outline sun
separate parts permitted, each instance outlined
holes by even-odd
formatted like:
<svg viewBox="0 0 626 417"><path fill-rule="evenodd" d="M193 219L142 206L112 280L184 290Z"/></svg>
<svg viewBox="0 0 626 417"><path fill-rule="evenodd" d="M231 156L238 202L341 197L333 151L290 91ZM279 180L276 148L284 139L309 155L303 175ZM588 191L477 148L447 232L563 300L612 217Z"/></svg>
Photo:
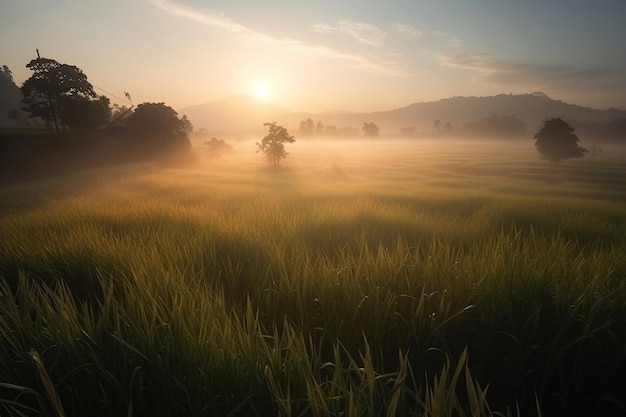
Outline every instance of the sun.
<svg viewBox="0 0 626 417"><path fill-rule="evenodd" d="M253 97L261 101L267 101L271 100L272 96L272 94L270 86L267 82L264 81L257 84L252 92Z"/></svg>

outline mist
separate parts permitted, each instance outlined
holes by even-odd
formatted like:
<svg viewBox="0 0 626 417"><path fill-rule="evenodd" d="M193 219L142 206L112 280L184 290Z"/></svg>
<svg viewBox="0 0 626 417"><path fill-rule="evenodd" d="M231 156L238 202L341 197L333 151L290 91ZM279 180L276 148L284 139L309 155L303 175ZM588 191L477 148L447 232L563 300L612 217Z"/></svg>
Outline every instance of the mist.
<svg viewBox="0 0 626 417"><path fill-rule="evenodd" d="M420 187L440 186L444 190L470 191L474 188L487 190L506 183L511 192L527 193L526 187L536 187L538 193L546 185L561 183L563 188L554 192L577 194L582 187L594 194L593 188L601 183L605 197L622 198L624 190L620 187L607 187L603 182L602 171L620 160L619 155L626 149L618 144L610 144L580 160L568 161L556 172L540 157L531 140L483 139L473 136L448 138L434 137L417 139L413 137L341 138L324 139L312 138L296 138L296 142L286 146L287 155L278 168L268 166L255 148L260 137L249 136L223 139L229 148L213 150L201 140L194 141L194 151L198 157L197 161L186 170L211 173L213 180L219 180L220 176L248 176L269 181L289 180L294 188L325 184L339 191L361 187L363 192L404 188L418 191ZM581 145L590 147L595 141L584 141Z"/></svg>

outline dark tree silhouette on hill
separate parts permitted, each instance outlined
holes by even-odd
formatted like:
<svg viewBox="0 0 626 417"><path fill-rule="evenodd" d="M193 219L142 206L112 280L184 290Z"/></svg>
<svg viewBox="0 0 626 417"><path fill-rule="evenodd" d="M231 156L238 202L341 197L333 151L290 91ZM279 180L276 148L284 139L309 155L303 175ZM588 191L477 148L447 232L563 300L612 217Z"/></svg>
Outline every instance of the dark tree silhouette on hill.
<svg viewBox="0 0 626 417"><path fill-rule="evenodd" d="M542 158L548 161L552 166L556 166L563 160L583 157L587 150L578 145L578 136L574 133L574 128L560 118L550 118L544 122L544 125L538 133L533 136L536 140L535 145Z"/></svg>
<svg viewBox="0 0 626 417"><path fill-rule="evenodd" d="M278 167L281 159L285 158L288 154L285 150L284 143L295 143L295 138L288 133L287 129L279 125L275 122L271 123L264 123L264 126L267 126L269 131L267 135L263 138L261 142L257 142L257 153L263 153L267 163L273 165L274 167Z"/></svg>
<svg viewBox="0 0 626 417"><path fill-rule="evenodd" d="M3 65L1 69L0 67L0 76L2 76L4 77L11 82L15 81L13 79L12 72L8 66L7 65Z"/></svg>
<svg viewBox="0 0 626 417"><path fill-rule="evenodd" d="M22 100L22 94L18 86L14 82L12 73L8 66L4 65L0 69L0 126L4 127L15 124L17 121L19 111L18 109Z"/></svg>
<svg viewBox="0 0 626 417"><path fill-rule="evenodd" d="M110 112L108 99L98 97L93 88L80 68L72 65L61 64L55 60L46 58L35 58L25 66L33 71L33 75L24 82L21 89L24 97L23 110L27 111L32 117L38 117L49 123L53 123L58 134L59 132L59 123L64 133L67 126L81 127L105 124L110 116ZM77 110L81 107L89 106L89 111ZM88 121L79 116L81 111Z"/></svg>

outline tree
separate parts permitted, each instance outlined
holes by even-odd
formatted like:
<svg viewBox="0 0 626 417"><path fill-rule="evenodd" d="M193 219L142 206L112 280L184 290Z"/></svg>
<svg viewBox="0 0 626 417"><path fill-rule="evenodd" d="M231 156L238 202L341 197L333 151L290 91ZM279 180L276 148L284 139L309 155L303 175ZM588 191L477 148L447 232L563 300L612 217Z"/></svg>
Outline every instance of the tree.
<svg viewBox="0 0 626 417"><path fill-rule="evenodd" d="M140 103L128 118L127 124L137 138L145 142L155 151L174 150L189 150L191 145L187 134L190 124L183 119L179 119L176 111L170 107L162 103Z"/></svg>
<svg viewBox="0 0 626 417"><path fill-rule="evenodd" d="M0 69L0 127L6 127L11 126L16 124L20 115L18 111L19 106L22 100L22 94L18 86L16 86L13 80L12 73L8 66L4 65Z"/></svg>
<svg viewBox="0 0 626 417"><path fill-rule="evenodd" d="M12 72L8 66L4 64L0 70L0 75L3 76L12 82L14 81L13 79Z"/></svg>
<svg viewBox="0 0 626 417"><path fill-rule="evenodd" d="M63 131L66 131L66 118L67 114L65 106L69 105L76 116L76 107L83 105L94 99L98 102L93 108L104 105L108 107L108 103L98 97L83 71L75 66L60 63L52 59L38 57L25 66L33 71L33 75L25 81L22 87L22 91L24 98L24 110L30 113L31 117L39 117L50 123L54 123L55 129L59 134L59 122ZM78 125L87 124L81 120ZM76 119L69 117L72 121L76 123Z"/></svg>
<svg viewBox="0 0 626 417"><path fill-rule="evenodd" d="M535 145L542 158L549 161L552 166L558 165L560 161L572 158L581 158L588 151L578 145L578 136L574 133L574 128L560 118L550 118L545 121L543 126L539 132L533 136L536 140Z"/></svg>
<svg viewBox="0 0 626 417"><path fill-rule="evenodd" d="M181 119L180 119L182 126L183 131L188 135L192 134L194 130L193 124L191 122L187 117L186 115L183 115Z"/></svg>
<svg viewBox="0 0 626 417"><path fill-rule="evenodd" d="M111 120L111 125L115 125L117 123L123 124L122 119L126 118L126 117L130 116L132 109L124 105L114 104L112 109Z"/></svg>
<svg viewBox="0 0 626 417"><path fill-rule="evenodd" d="M263 125L267 126L269 131L267 135L266 135L259 144L257 141L257 153L263 153L268 164L272 164L275 168L279 166L280 159L286 158L288 154L285 150L284 145L285 142L290 143L295 143L295 138L288 133L287 129L279 125L275 122L270 123L268 122Z"/></svg>
<svg viewBox="0 0 626 417"><path fill-rule="evenodd" d="M370 123L364 123L362 129L364 136L374 137L379 135L379 126L377 125L373 122L368 122Z"/></svg>
<svg viewBox="0 0 626 417"><path fill-rule="evenodd" d="M315 133L320 136L324 133L324 129L325 127L323 122L319 121L318 120L315 124Z"/></svg>
<svg viewBox="0 0 626 417"><path fill-rule="evenodd" d="M66 125L70 127L82 129L93 129L105 126L111 120L111 113L110 100L105 96L100 96L96 99L92 100L81 96L64 96L61 100L63 111L63 119Z"/></svg>
<svg viewBox="0 0 626 417"><path fill-rule="evenodd" d="M314 134L315 130L315 125L314 121L310 118L307 118L307 119L300 122L300 125L299 130L301 135L304 136L311 136Z"/></svg>

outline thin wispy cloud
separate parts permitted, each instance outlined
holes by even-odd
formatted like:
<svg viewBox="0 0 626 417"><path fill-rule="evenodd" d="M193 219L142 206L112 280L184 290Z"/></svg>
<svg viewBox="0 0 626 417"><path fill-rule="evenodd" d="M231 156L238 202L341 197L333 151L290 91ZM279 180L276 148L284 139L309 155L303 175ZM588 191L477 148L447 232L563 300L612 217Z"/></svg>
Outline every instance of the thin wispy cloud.
<svg viewBox="0 0 626 417"><path fill-rule="evenodd" d="M405 38L410 39L415 39L423 36L423 32L416 28L408 24L400 23L392 23L391 25L394 30Z"/></svg>
<svg viewBox="0 0 626 417"><path fill-rule="evenodd" d="M338 31L338 27L325 23L317 23L312 26L312 30L315 32L320 33L331 33L336 32Z"/></svg>
<svg viewBox="0 0 626 417"><path fill-rule="evenodd" d="M462 46L462 42L459 38L453 37L448 40L447 45L454 48L458 48Z"/></svg>
<svg viewBox="0 0 626 417"><path fill-rule="evenodd" d="M289 52L304 54L313 54L324 57L346 61L356 68L379 74L394 76L405 76L410 75L407 71L392 62L353 53L348 53L326 46L307 43L297 39L289 38L281 38L249 28L229 18L220 12L206 9L199 9L169 0L147 0L154 6L172 15L192 20L244 36L252 41L262 42L280 46ZM335 26L319 24L313 28L318 31L330 33L338 30L347 33L363 42L376 45L383 41L384 33L372 25L349 21L341 21Z"/></svg>
<svg viewBox="0 0 626 417"><path fill-rule="evenodd" d="M190 6L166 0L149 0L150 3L162 10L171 14L200 22L225 29L232 32L245 33L253 34L253 31L242 25L237 23L226 17L223 13L207 9L203 10L199 10Z"/></svg>
<svg viewBox="0 0 626 417"><path fill-rule="evenodd" d="M626 76L620 73L599 69L581 69L563 65L543 65L530 62L499 60L487 54L469 54L452 56L441 54L437 56L438 63L444 67L459 68L475 71L480 74L479 80L486 83L501 85L509 85L532 86L538 88L556 88L571 92L582 91L588 89L601 89L622 88L626 83Z"/></svg>
<svg viewBox="0 0 626 417"><path fill-rule="evenodd" d="M446 41L445 46L452 48L460 48L463 44L461 39L446 32L439 30L434 30L430 35L435 38L438 38L442 40Z"/></svg>
<svg viewBox="0 0 626 417"><path fill-rule="evenodd" d="M386 33L375 25L363 22L358 22L350 20L340 20L333 25L325 23L320 23L313 25L312 30L321 33L331 33L336 32L345 34L360 42L364 43L371 46L380 46L384 44Z"/></svg>

